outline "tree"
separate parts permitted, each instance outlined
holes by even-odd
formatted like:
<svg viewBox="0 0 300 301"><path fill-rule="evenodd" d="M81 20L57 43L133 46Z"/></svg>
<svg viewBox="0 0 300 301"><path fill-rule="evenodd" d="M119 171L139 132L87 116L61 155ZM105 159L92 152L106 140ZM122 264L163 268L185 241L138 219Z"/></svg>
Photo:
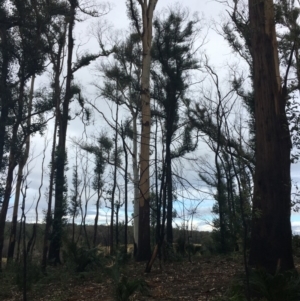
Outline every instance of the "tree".
<svg viewBox="0 0 300 301"><path fill-rule="evenodd" d="M52 202L54 186L55 166L55 153L57 140L57 136L59 112L61 104L62 98L62 94L60 80L61 73L62 73L64 59L64 52L66 41L67 24L65 18L62 16L56 18L56 22L51 24L51 25L46 33L47 40L49 47L49 57L52 64L53 70L53 78L52 82L53 90L51 99L53 103L55 115L53 137L51 153L49 185L48 200L48 205L46 213L46 222L45 226L43 247L42 258L42 267L45 271L47 264L47 258L49 246L50 236L50 231L52 223Z"/></svg>
<svg viewBox="0 0 300 301"><path fill-rule="evenodd" d="M253 80L255 111L256 147L256 166L254 180L253 213L250 254L249 261L250 265L262 267L273 274L278 270L284 271L294 269L294 264L292 254L292 235L290 218L291 212L291 193L290 160L291 145L289 128L285 110L287 98L287 87L285 81L282 87L279 69L278 49L276 37L274 17L274 5L272 0L259 1L249 0L249 14L251 38L251 52L253 60L253 70L254 76Z"/></svg>
<svg viewBox="0 0 300 301"><path fill-rule="evenodd" d="M153 13L155 9L158 0L136 0L140 4L142 15L142 22L140 19L134 0L129 0L128 3L129 15L142 41L143 55L142 64L141 87L141 99L142 121L140 157L140 179L139 186L140 190L139 205L139 220L138 249L136 259L139 261L145 261L149 259L151 254L150 239L150 180L149 176L150 162L150 132L151 120L150 97L150 76L151 54L152 32Z"/></svg>
<svg viewBox="0 0 300 301"><path fill-rule="evenodd" d="M77 13L80 11L91 16L96 16L100 15L96 11L88 9L81 5L80 1L76 0L68 0L66 4L68 11L66 14L66 20L68 24L67 51L67 59L65 87L63 100L61 105L56 112L57 116L58 136L58 142L56 147L55 162L55 199L52 235L49 250L49 260L56 264L61 263L60 256L60 250L62 242L63 217L66 215L66 191L67 193L65 174L65 169L67 162L66 144L68 121L69 123L69 110L70 104L76 95L81 106L83 106L84 102L79 87L73 84L74 73L81 68L90 64L90 62L102 55L101 53L95 54L83 54L76 63L73 63L74 37L74 30ZM103 56L108 54L105 50Z"/></svg>
<svg viewBox="0 0 300 301"><path fill-rule="evenodd" d="M162 164L160 172L160 191L158 194L158 186L152 194L152 211L156 219L156 246L153 252L151 260L147 264L146 271L150 272L152 264L157 254L161 255L161 247L164 241L166 232L166 238L168 245L168 250L172 250L173 236L173 228L172 224L175 213L173 209L173 202L175 198L174 179L172 162L190 152L196 149L197 141L193 141L192 136L192 129L189 124L187 116L187 109L190 105L190 101L186 96L189 85L189 71L197 69L198 65L194 55L193 43L196 33L195 27L198 22L198 18L190 19L188 10L184 10L180 7L173 7L168 10L165 16L154 19L155 35L153 39L152 52L152 56L153 64L151 70L151 76L153 83L152 97L155 101L155 106L152 106L152 114L155 118L155 124L156 128L155 133L155 185L158 185L157 147L156 149L157 140L158 118L160 119L162 140Z"/></svg>
<svg viewBox="0 0 300 301"><path fill-rule="evenodd" d="M19 202L21 190L21 186L23 179L23 170L26 164L29 155L30 145L30 135L28 135L25 144L26 144L24 154L21 155L19 165L17 179L15 199L14 206L12 222L9 245L8 250L7 259L9 260L13 259L16 240L17 228L17 220L18 216ZM29 95L28 114L27 126L30 128L31 122L32 103L34 86L35 76L33 76L31 82L31 86Z"/></svg>
<svg viewBox="0 0 300 301"><path fill-rule="evenodd" d="M52 108L48 105L42 110L38 110L32 114L31 110L32 104L28 100L28 96L26 92L26 84L29 78L41 73L44 69L44 64L46 56L46 48L44 38L44 27L39 24L40 21L47 22L35 9L35 4L28 1L12 1L11 6L11 16L14 21L11 25L15 28L15 33L14 50L8 62L7 60L6 53L8 45L5 45L6 36L4 39L4 46L2 55L3 79L4 94L1 104L3 114L0 119L0 127L2 131L0 135L5 140L9 149L9 155L6 184L0 216L0 259L1 261L4 236L5 221L12 188L13 174L15 167L22 161L23 153L23 148L28 136L37 131L42 132L46 123L41 113ZM10 77L13 78L15 74L16 82L11 86L8 95L6 92L8 76L9 61L16 64L17 73L12 67ZM32 115L39 115L39 121L33 124L28 122ZM2 163L4 147L4 141L0 141L0 161ZM10 124L7 123L8 113L11 113L10 120ZM9 26L3 30L9 30ZM9 23L11 21L5 20Z"/></svg>
<svg viewBox="0 0 300 301"><path fill-rule="evenodd" d="M156 18L154 22L155 33L152 50L153 68L151 72L154 84L154 89L153 96L162 110L159 113L163 120L164 132L165 154L163 170L163 175L162 184L165 190L163 204L167 205L167 212L166 216L167 224L166 231L168 244L173 244L172 222L173 220L173 194L172 159L182 156L186 153L195 149L194 143L181 143L185 146L178 149L172 145L174 139L178 140L178 133L183 127L183 137L188 138L190 135L190 129L180 116L180 106L187 107L190 101L185 96L188 86L188 72L199 67L193 56L193 43L195 32L195 27L198 19L188 20L188 11L182 12L180 8L170 9L166 18ZM162 222L163 228L165 223L163 218ZM162 235L160 244L164 239ZM164 228L161 232L164 233ZM157 226L159 228L160 222Z"/></svg>

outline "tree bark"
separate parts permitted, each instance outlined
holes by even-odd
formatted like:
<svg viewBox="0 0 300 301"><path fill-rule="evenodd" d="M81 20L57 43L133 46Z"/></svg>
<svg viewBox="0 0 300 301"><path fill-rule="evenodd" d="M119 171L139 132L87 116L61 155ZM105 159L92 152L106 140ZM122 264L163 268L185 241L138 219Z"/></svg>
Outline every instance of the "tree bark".
<svg viewBox="0 0 300 301"><path fill-rule="evenodd" d="M138 167L139 169L137 157L138 155L137 144L138 140L137 123L137 114L133 116L133 144L132 165L133 171L134 193L134 255L136 255L138 243L138 236L139 216L139 174Z"/></svg>
<svg viewBox="0 0 300 301"><path fill-rule="evenodd" d="M56 165L55 158L56 140L57 134L59 113L61 102L61 97L60 78L63 62L62 56L65 44L67 28L66 22L63 27L63 32L61 38L61 42L58 46L57 54L51 53L51 60L53 65L54 73L54 91L53 104L55 107L55 114L54 129L52 146L51 157L50 177L48 203L45 228L43 245L42 262L42 269L45 271L47 264L47 257L48 253L50 236L50 232L52 224L52 200L54 183L55 163Z"/></svg>
<svg viewBox="0 0 300 301"><path fill-rule="evenodd" d="M8 261L12 259L13 259L16 240L17 226L17 221L19 205L20 194L22 181L23 179L23 170L26 164L29 155L30 145L30 136L29 134L26 138L26 143L24 155L22 157L19 164L17 179L15 198L13 211L12 224L9 243L7 259ZM34 75L32 76L30 93L29 97L28 116L27 126L29 130L31 123L31 119L30 115L31 115L33 95L35 77Z"/></svg>
<svg viewBox="0 0 300 301"><path fill-rule="evenodd" d="M13 173L15 168L18 164L18 160L22 151L18 148L23 148L23 143L18 144L18 131L22 121L23 110L24 104L23 105L24 97L25 80L24 73L24 68L23 64L20 68L20 84L18 101L18 105L16 119L14 123L12 131L12 135L10 147L9 161L7 174L6 185L3 199L2 208L0 214L0 269L1 271L2 258L3 252L2 254L4 243L4 234L6 218L12 189L12 184L14 175Z"/></svg>
<svg viewBox="0 0 300 301"><path fill-rule="evenodd" d="M150 182L149 178L150 156L150 130L151 120L150 97L150 72L151 54L152 32L153 13L157 2L157 0L151 0L149 2L145 0L143 1L139 1L142 11L142 26L143 30L142 35L142 43L143 53L142 66L141 89L142 120L140 166L140 178L139 217L138 249L136 257L137 261L148 261L151 255L150 238Z"/></svg>
<svg viewBox="0 0 300 301"><path fill-rule="evenodd" d="M64 203L65 181L66 148L66 138L69 115L69 106L72 95L71 84L73 78L72 63L72 57L74 45L73 33L77 3L77 1L70 1L70 11L68 31L68 48L67 71L66 81L65 96L62 107L62 112L58 111L58 115L59 135L56 158L56 165L55 200L53 226L52 237L49 249L49 258L54 264L61 263L60 256L61 241L62 237L63 217L65 213Z"/></svg>
<svg viewBox="0 0 300 301"><path fill-rule="evenodd" d="M9 52L7 28L2 26L0 29L0 33L2 48L2 60L0 80L1 96L0 101L1 99L1 104L0 127L0 168L2 168L4 152L5 141L6 135L6 128L8 119L10 100L10 94L7 81L8 81L9 67Z"/></svg>
<svg viewBox="0 0 300 301"><path fill-rule="evenodd" d="M289 128L285 112L286 94L286 86L282 90L279 69L279 63L274 18L273 0L249 0L249 11L251 34L251 50L253 58L254 72L255 121L256 133L256 167L254 181L253 214L251 237L251 244L249 262L251 266L261 267L274 274L278 270L284 271L294 268L292 253L292 235L290 219L291 210L290 203L291 186L290 169L290 157L291 145Z"/></svg>
<svg viewBox="0 0 300 301"><path fill-rule="evenodd" d="M122 127L122 131L123 149L125 157L125 163L124 184L125 186L124 197L125 209L124 207L125 213L124 232L124 245L125 253L127 253L128 239L128 152L126 147L125 136Z"/></svg>

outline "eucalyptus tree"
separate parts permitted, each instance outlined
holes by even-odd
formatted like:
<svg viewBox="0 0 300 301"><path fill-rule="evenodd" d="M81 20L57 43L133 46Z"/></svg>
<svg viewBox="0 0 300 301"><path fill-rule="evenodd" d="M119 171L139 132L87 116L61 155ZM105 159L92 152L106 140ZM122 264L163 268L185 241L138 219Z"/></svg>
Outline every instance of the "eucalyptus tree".
<svg viewBox="0 0 300 301"><path fill-rule="evenodd" d="M189 86L190 72L198 68L198 62L195 57L194 48L194 42L197 32L196 27L198 23L198 18L189 19L188 11L184 10L180 7L175 7L168 10L165 15L159 17L154 20L155 35L153 39L152 52L152 57L153 63L151 71L151 76L153 83L152 97L155 101L155 106L152 106L152 115L155 116L156 134L158 125L157 120L158 116L161 124L162 146L162 163L160 181L160 193L157 189L154 194L156 201L156 205L154 214L156 217L156 247L152 255L152 259L145 269L149 271L157 252L159 256L166 231L167 244L171 245L173 241L173 234L172 225L174 213L173 209L174 193L173 182L174 184L174 178L172 170L172 160L179 158L196 149L197 142L192 139L192 129L189 124L188 118L186 114L191 100L186 96ZM157 151L155 148L155 160L157 160ZM157 161L154 166L157 168ZM158 185L157 178L155 183ZM155 134L155 142L157 138Z"/></svg>
<svg viewBox="0 0 300 301"><path fill-rule="evenodd" d="M130 18L142 42L142 51L143 55L142 62L141 87L140 91L141 99L142 122L140 148L140 176L139 187L140 191L139 204L139 222L138 245L138 249L136 259L139 261L145 261L149 259L151 254L150 239L150 180L149 176L150 164L150 139L151 119L150 96L150 77L151 55L152 34L153 20L153 14L158 0L128 0L128 9ZM139 14L136 4L137 2L141 9L141 14Z"/></svg>
<svg viewBox="0 0 300 301"><path fill-rule="evenodd" d="M287 91L287 83L285 79L282 84L280 76L278 50L275 26L274 4L272 0L267 0L259 4L254 0L249 0L249 14L251 43L252 47L251 52L253 60L253 80L255 111L256 141L256 164L254 181L253 214L251 237L251 244L249 261L251 265L264 267L269 273L274 273L279 270L283 271L295 268L292 255L291 207L291 181L290 166L291 144L289 127L285 109L288 96Z"/></svg>
<svg viewBox="0 0 300 301"><path fill-rule="evenodd" d="M43 33L46 28L39 23L47 21L41 13L37 11L36 4L29 1L11 1L11 17L15 20L14 23L14 50L10 54L12 58L10 60L16 64L16 68L10 69L10 77L15 79L15 83L10 88L10 95L5 93L1 105L3 112L2 121L0 121L4 131L0 134L5 136L10 129L10 134L6 136L6 141L9 148L9 155L6 184L0 216L0 258L2 258L3 238L6 217L10 196L12 190L13 172L16 166L22 161L23 153L23 147L28 136L37 131L42 131L46 123L41 113L52 108L48 103L41 111L41 106L36 112L31 112L32 103L28 100L28 96L26 92L26 84L29 78L43 71L46 57L46 46ZM5 43L7 37L4 32L4 55L2 63L3 71L8 71L8 62L5 57L7 49ZM40 119L33 123L28 120L34 115L39 115ZM1 161L3 158L3 144L0 144L0 150ZM3 78L4 92L8 86L4 82L8 80ZM7 120L9 112L11 115ZM13 73L17 70L16 74ZM26 109L29 108L30 112Z"/></svg>
<svg viewBox="0 0 300 301"><path fill-rule="evenodd" d="M78 0L69 0L65 3L68 11L65 16L67 23L67 55L66 74L64 94L61 104L56 112L58 130L58 139L56 147L54 165L55 163L55 196L54 213L49 250L48 259L55 264L60 263L60 250L62 242L62 238L63 218L66 214L66 193L67 191L65 177L65 169L67 162L66 145L67 129L70 116L69 113L70 104L76 97L82 107L84 104L84 100L81 95L81 91L77 86L73 84L74 73L81 68L90 64L90 62L102 55L107 55L108 53L102 49L103 52L100 51L95 54L86 53L79 58L77 62L73 63L74 39L74 31L75 23L77 19L77 15L81 12L95 17L100 15L100 12L90 9Z"/></svg>
<svg viewBox="0 0 300 301"><path fill-rule="evenodd" d="M256 1L249 0L247 9L241 1L236 1L232 7L230 15L237 33L233 36L226 32L233 47L247 62L250 67L253 93L248 93L252 108L255 137L255 168L253 206L253 214L250 255L249 261L251 265L264 267L268 271L272 273L279 269L283 270L292 269L294 265L292 257L291 240L290 208L291 188L290 167L291 149L289 124L291 126L293 142L297 142L297 135L295 130L299 119L293 105L292 92L299 87L297 83L297 33L298 29L297 18L299 11L294 5L294 1L277 1L267 0L258 5ZM279 30L276 34L276 22L288 30ZM296 75L296 80L289 75L293 69ZM263 23L258 20L264 19Z"/></svg>
<svg viewBox="0 0 300 301"><path fill-rule="evenodd" d="M180 115L180 107L189 106L190 101L186 96L186 92L189 86L188 79L188 72L199 67L197 61L194 57L193 46L196 30L197 19L189 20L187 11L183 11L178 9L169 9L166 18L156 18L154 22L155 34L153 41L152 51L153 67L151 73L154 85L154 89L153 96L161 110L159 114L163 118L165 153L162 182L167 184L162 184L165 188L163 204L167 204L167 213L166 217L167 221L167 242L171 244L173 241L172 227L173 205L173 189L172 185L173 181L172 172L172 159L182 156L186 153L195 149L194 143L186 143L190 136L192 130ZM182 147L179 148L173 145L174 139L178 140L179 132L183 133L183 137L187 140L182 143ZM164 217L161 224L164 225Z"/></svg>
<svg viewBox="0 0 300 301"><path fill-rule="evenodd" d="M56 16L54 21L50 24L46 33L46 36L49 49L48 54L49 59L52 65L53 72L52 73L52 93L51 97L54 109L55 118L54 123L53 138L51 151L50 172L49 180L48 203L46 214L46 220L43 245L42 260L42 268L45 269L47 264L47 260L50 238L50 233L52 221L52 203L54 186L55 168L55 153L57 141L58 121L58 113L60 109L63 96L61 84L61 76L63 71L66 42L67 22L64 16L67 12L67 8L65 6L60 15Z"/></svg>
<svg viewBox="0 0 300 301"><path fill-rule="evenodd" d="M299 17L300 13L299 8L299 4L294 0L287 1L275 1L274 5L276 26L280 29L276 31L277 36L280 65L280 71L286 70L285 74L282 74L282 78L285 86L287 95L288 95L286 103L286 111L288 120L290 127L291 139L293 147L291 154L292 163L297 163L299 159L300 139L299 138L300 133L299 128L300 116L298 108L298 104L297 95L300 90L300 63L299 59L300 45L300 41L299 37L300 29Z"/></svg>

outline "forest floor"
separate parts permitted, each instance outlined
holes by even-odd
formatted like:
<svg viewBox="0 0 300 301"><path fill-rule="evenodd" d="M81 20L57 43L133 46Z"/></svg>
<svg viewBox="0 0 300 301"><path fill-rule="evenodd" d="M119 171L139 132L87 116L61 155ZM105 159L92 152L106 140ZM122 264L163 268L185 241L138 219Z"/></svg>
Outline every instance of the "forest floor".
<svg viewBox="0 0 300 301"><path fill-rule="evenodd" d="M185 257L181 261L163 264L161 270L157 259L150 274L143 273L146 264L131 261L117 270L113 271L110 275L99 268L99 271L80 273L74 273L66 272L64 267L54 268L50 270L47 276L30 275L38 278L32 285L28 293L27 301L65 301L80 301L86 300L91 301L95 300L104 301L126 300L124 298L116 299L116 295L120 295L120 287L126 290L130 290L130 283L133 279L144 283L147 288L147 292L142 293L138 292L133 293L129 300L148 301L157 300L162 301L166 300L213 301L224 295L230 286L244 277L244 269L243 260L241 255L225 256L193 257L191 263ZM0 300L8 300L15 301L24 300L20 288L21 281L18 285L8 285L9 279L1 277L0 282ZM295 262L299 272L300 264L300 260ZM118 279L119 287L113 279ZM119 285L122 281L123 285Z"/></svg>

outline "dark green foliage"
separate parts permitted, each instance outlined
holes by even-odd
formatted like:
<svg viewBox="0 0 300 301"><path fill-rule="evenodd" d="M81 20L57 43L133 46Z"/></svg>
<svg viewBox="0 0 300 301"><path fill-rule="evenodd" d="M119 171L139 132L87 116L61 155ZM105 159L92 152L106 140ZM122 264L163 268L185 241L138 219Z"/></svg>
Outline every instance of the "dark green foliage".
<svg viewBox="0 0 300 301"><path fill-rule="evenodd" d="M67 215L67 194L68 192L67 179L64 173L61 178L60 176L59 178L60 174L56 174L58 175L55 178L56 190L59 190L61 193L62 201L62 205L59 210L61 210L60 215L61 213L61 217L63 217ZM56 166L64 166L64 171L68 171L68 164L67 153L65 152L61 152L59 148L58 147L55 154L56 158Z"/></svg>
<svg viewBox="0 0 300 301"><path fill-rule="evenodd" d="M12 284L17 286L20 291L22 291L24 283L23 279L23 275L24 267L22 263L14 262L10 262L7 266L4 273L0 273L0 278L1 284L7 282L8 287ZM28 258L27 260L26 271L26 288L29 292L32 288L43 276L40 265ZM4 285L1 285L1 289L0 291L2 291L4 287ZM3 293L4 292L0 292L0 298L1 300L1 293Z"/></svg>
<svg viewBox="0 0 300 301"><path fill-rule="evenodd" d="M148 290L147 289L147 283L142 279L135 279L130 276L127 276L125 270L124 261L122 260L122 256L117 256L114 263L112 267L108 268L107 271L113 281L114 285L114 301L129 301L131 296L136 292L141 292L142 294L146 294Z"/></svg>
<svg viewBox="0 0 300 301"><path fill-rule="evenodd" d="M157 232L160 232L158 240L161 244L164 239L165 215L166 210L166 235L168 244L172 244L173 240L172 228L173 210L173 186L172 159L177 158L196 149L197 142L192 141L191 135L192 129L187 121L186 110L190 102L186 97L187 90L189 86L189 76L188 72L198 68L198 63L194 56L193 45L196 29L197 19L190 20L188 16L188 12L177 8L170 8L164 18L156 18L153 23L155 30L151 52L153 62L152 64L151 75L153 82L152 98L156 101L157 106L152 109L152 114L161 119L163 123L163 138L165 146L164 163L162 170L160 198L160 207L162 207L162 214L158 214L157 228ZM157 207L157 211L161 209Z"/></svg>
<svg viewBox="0 0 300 301"><path fill-rule="evenodd" d="M84 272L88 270L92 270L99 267L100 266L102 266L104 261L99 254L99 250L96 248L89 249L83 246L78 246L78 244L73 242L69 242L67 245L66 249L64 252L64 257L67 265L72 269L74 269L75 272L80 273Z"/></svg>
<svg viewBox="0 0 300 301"><path fill-rule="evenodd" d="M182 136L182 140L178 148L171 152L171 159L183 157L186 153L192 152L196 150L198 144L198 140L194 141L192 138L193 127L189 125L188 125L184 127L184 128Z"/></svg>
<svg viewBox="0 0 300 301"><path fill-rule="evenodd" d="M263 270L253 270L250 274L249 285L250 293L252 301L296 301L300 300L300 279L296 271L288 271L284 273L277 273L274 275L269 274ZM220 300L229 301L227 300L238 301L246 301L250 300L246 297L245 283L240 280L231 287L225 297Z"/></svg>
<svg viewBox="0 0 300 301"><path fill-rule="evenodd" d="M153 41L152 56L155 68L152 69L152 76L154 83L153 97L164 110L166 126L172 116L172 132L174 133L177 129L179 119L178 110L180 101L185 102L184 93L188 87L187 78L187 71L197 69L198 65L197 60L193 58L192 48L193 38L195 31L197 20L190 21L186 21L187 16L175 10L170 10L169 14L165 20L155 19L154 26L156 30L156 34ZM172 108L173 115L168 118L167 111Z"/></svg>
<svg viewBox="0 0 300 301"><path fill-rule="evenodd" d="M131 296L136 292L138 291L143 293L144 295L147 291L147 286L145 281L141 279L135 279L131 280L130 277L128 277L124 275L123 274L115 284L115 301L129 301Z"/></svg>
<svg viewBox="0 0 300 301"><path fill-rule="evenodd" d="M136 1L132 0L126 0L127 13L129 20L130 20L133 27L139 29L137 30L141 31L142 23L142 21L139 10L138 9L136 3Z"/></svg>
<svg viewBox="0 0 300 301"><path fill-rule="evenodd" d="M85 66L88 66L91 62L95 60L101 55L97 54L94 54L86 53L82 55L74 65L72 70L73 72L73 73L79 69Z"/></svg>
<svg viewBox="0 0 300 301"><path fill-rule="evenodd" d="M103 88L96 86L99 88L101 96L115 103L126 105L132 114L136 117L140 108L140 87L141 65L142 52L141 50L140 39L135 33L131 33L121 44L115 47L114 58L114 63L111 65L105 65L101 71L105 74Z"/></svg>

